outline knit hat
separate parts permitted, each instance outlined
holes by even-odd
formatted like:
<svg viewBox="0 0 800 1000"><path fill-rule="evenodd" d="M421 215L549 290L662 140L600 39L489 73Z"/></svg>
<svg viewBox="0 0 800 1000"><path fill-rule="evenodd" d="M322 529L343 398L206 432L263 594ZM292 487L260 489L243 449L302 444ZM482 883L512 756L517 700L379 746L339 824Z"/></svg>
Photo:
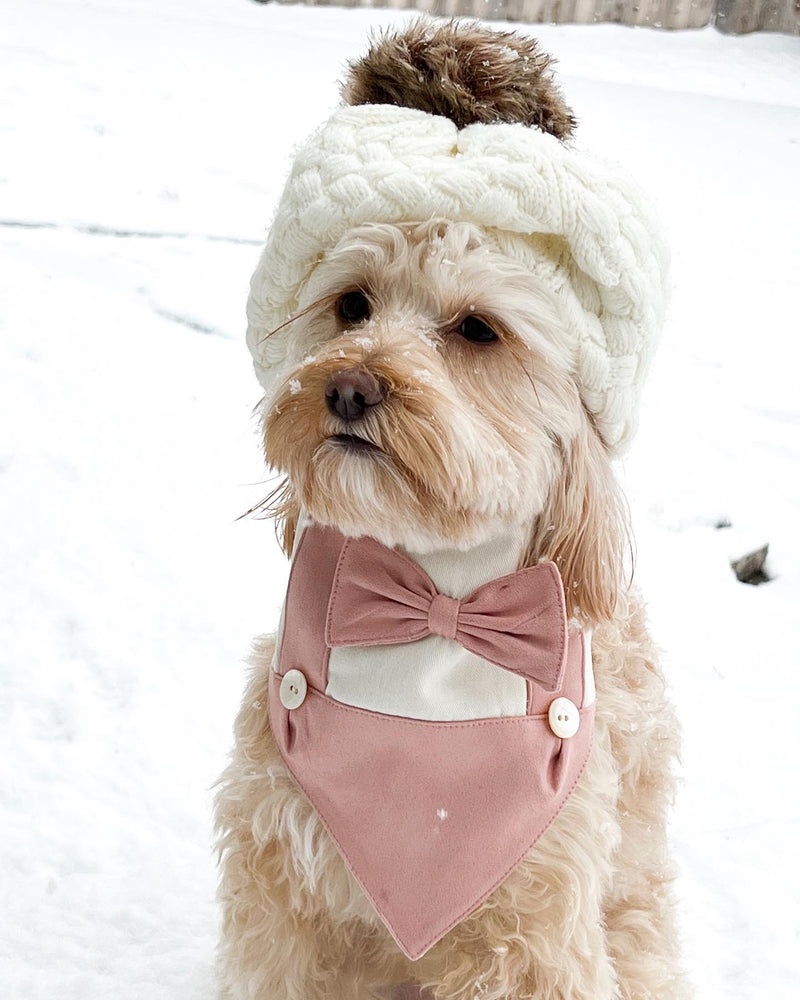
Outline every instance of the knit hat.
<svg viewBox="0 0 800 1000"><path fill-rule="evenodd" d="M558 299L575 347L569 361L584 404L611 455L622 453L635 433L641 389L658 338L665 304L667 252L654 216L637 187L618 167L599 161L568 143L575 122L549 72L551 61L532 40L510 32L496 33L470 22L436 24L423 20L375 40L367 56L353 65L342 89L347 102L300 148L276 211L268 240L251 281L247 338L258 380L269 392L291 349L292 325L281 326L298 310L304 286L319 260L350 230L365 223L415 223L437 218L476 224L508 255L527 267Z"/></svg>

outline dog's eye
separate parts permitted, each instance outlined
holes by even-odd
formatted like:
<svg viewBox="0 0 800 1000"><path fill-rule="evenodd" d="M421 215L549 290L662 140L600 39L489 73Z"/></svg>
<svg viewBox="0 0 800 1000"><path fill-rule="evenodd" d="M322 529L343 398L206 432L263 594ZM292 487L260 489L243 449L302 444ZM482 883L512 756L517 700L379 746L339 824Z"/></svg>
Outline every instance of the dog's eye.
<svg viewBox="0 0 800 1000"><path fill-rule="evenodd" d="M458 332L466 339L475 343L488 343L498 339L496 334L486 322L475 316L471 315L466 317L458 327Z"/></svg>
<svg viewBox="0 0 800 1000"><path fill-rule="evenodd" d="M338 317L345 323L352 324L368 319L371 312L369 301L364 293L360 291L351 291L342 295L337 304Z"/></svg>

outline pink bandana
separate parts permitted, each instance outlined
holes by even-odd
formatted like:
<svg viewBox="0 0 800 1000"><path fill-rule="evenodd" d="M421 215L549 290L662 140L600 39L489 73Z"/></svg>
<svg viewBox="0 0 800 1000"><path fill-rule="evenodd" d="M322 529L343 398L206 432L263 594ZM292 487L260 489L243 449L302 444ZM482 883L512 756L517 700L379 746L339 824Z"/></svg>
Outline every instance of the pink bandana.
<svg viewBox="0 0 800 1000"><path fill-rule="evenodd" d="M284 611L284 628L270 692L270 720L283 760L322 819L347 864L406 956L416 960L487 898L534 845L566 802L583 770L591 748L594 712L583 662L587 652L582 633L567 631L562 582L554 564L545 564L492 580L460 601L439 593L429 577L413 560L370 539L346 539L334 529L306 528L295 554ZM443 635L493 664L527 678L528 711L521 716L440 722L384 714L344 704L326 694L331 646L377 646L413 642L430 634Z"/></svg>

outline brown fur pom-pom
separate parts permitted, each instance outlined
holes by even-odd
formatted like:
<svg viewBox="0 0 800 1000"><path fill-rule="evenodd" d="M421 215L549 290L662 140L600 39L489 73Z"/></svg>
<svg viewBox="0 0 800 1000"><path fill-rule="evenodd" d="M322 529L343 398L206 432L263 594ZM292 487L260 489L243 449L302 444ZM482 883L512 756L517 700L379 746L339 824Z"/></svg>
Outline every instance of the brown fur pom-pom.
<svg viewBox="0 0 800 1000"><path fill-rule="evenodd" d="M375 38L367 54L361 59L350 64L348 77L342 83L342 96L349 105L388 104L417 109L450 118L459 128L475 123L510 122L533 126L564 140L572 135L576 122L551 75L552 58L539 50L537 41L514 33L491 31L474 22L451 21L441 25L418 19L399 31L388 31Z"/></svg>

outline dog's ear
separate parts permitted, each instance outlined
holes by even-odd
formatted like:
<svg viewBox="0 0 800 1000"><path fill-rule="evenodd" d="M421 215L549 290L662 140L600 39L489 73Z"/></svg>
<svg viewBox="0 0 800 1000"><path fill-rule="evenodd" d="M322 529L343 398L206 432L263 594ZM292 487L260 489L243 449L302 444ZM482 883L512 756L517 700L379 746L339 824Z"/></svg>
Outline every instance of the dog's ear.
<svg viewBox="0 0 800 1000"><path fill-rule="evenodd" d="M545 508L535 522L525 561L527 566L550 560L556 563L563 579L568 615L585 624L595 624L613 618L619 594L628 584L632 546L627 509L609 463L605 448L587 416L583 431L575 438L561 446L561 469L552 486Z"/></svg>
<svg viewBox="0 0 800 1000"><path fill-rule="evenodd" d="M349 64L349 74L342 84L342 98L350 105L385 104L411 108L450 118L460 129L474 123L520 123L541 129L564 141L572 135L576 122L551 74L552 58L540 50L536 41L513 32L494 32L474 22L452 20L442 25L420 18L398 31L389 30L375 38L366 56Z"/></svg>

